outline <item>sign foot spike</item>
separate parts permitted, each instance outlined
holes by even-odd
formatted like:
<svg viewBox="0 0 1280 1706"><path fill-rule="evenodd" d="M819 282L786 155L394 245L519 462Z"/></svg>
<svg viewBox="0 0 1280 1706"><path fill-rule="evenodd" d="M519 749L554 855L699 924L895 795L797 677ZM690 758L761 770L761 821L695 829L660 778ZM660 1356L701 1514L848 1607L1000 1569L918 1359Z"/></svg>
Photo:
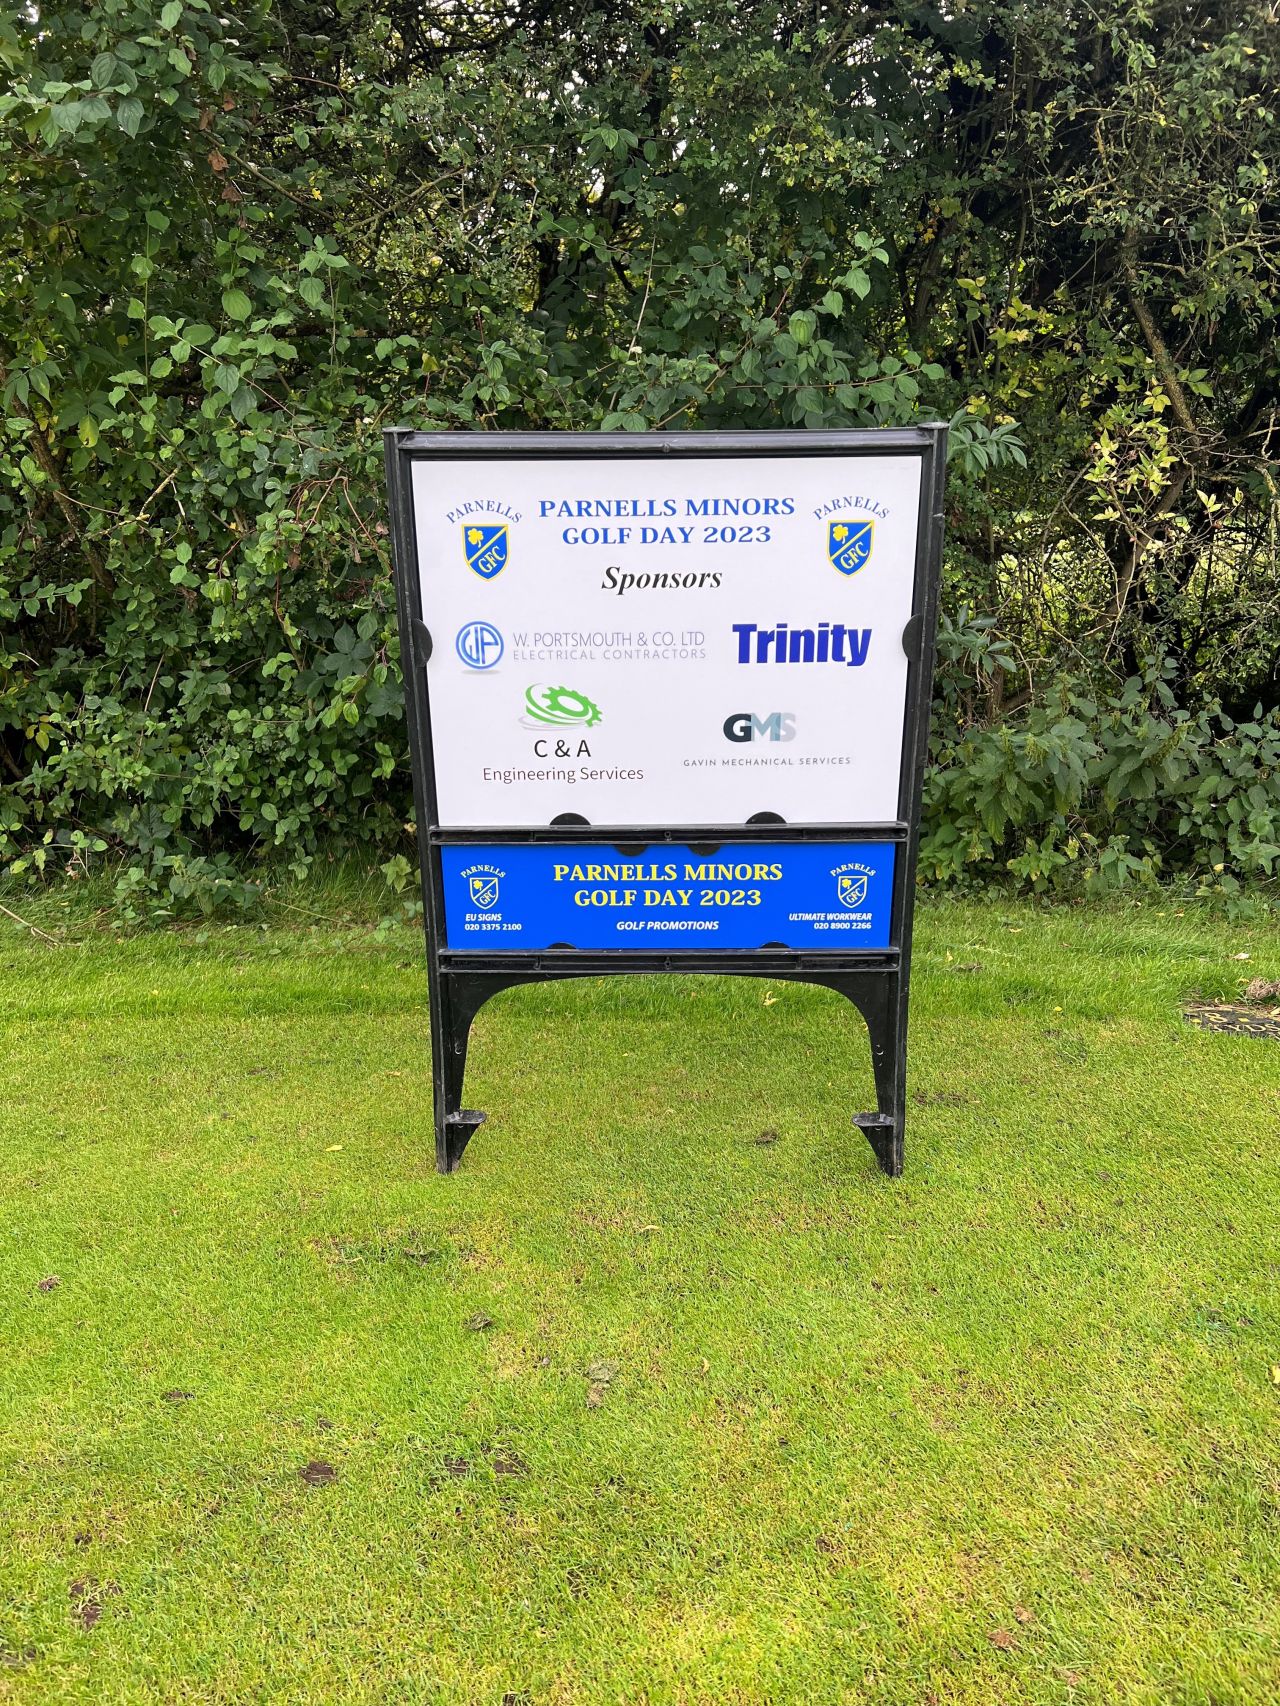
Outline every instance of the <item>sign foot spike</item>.
<svg viewBox="0 0 1280 1706"><path fill-rule="evenodd" d="M904 1152L903 1135L896 1127L896 1123L891 1117L877 1114L861 1113L853 1116L853 1122L868 1139L881 1170L891 1177L900 1177L904 1168Z"/></svg>
<svg viewBox="0 0 1280 1706"><path fill-rule="evenodd" d="M437 1170L442 1173L451 1173L457 1169L464 1151L472 1136L487 1117L485 1112L477 1110L461 1110L455 1113L446 1115L438 1143Z"/></svg>

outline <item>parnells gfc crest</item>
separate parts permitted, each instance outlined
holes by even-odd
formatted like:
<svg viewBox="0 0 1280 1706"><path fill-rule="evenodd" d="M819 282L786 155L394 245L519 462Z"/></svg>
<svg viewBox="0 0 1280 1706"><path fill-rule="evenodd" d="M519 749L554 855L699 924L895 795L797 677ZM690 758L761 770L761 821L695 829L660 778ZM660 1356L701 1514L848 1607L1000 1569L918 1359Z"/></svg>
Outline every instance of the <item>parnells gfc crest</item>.
<svg viewBox="0 0 1280 1706"><path fill-rule="evenodd" d="M833 521L828 524L828 555L834 567L844 576L851 576L863 568L869 559L873 547L874 522L870 520L857 521Z"/></svg>
<svg viewBox="0 0 1280 1706"><path fill-rule="evenodd" d="M509 550L509 537L507 524L471 524L462 527L464 551L468 566L483 579L492 580L507 566Z"/></svg>
<svg viewBox="0 0 1280 1706"><path fill-rule="evenodd" d="M469 891L471 900L482 910L491 910L497 903L500 891L499 879L495 876L484 875L482 876L471 876L469 880Z"/></svg>
<svg viewBox="0 0 1280 1706"><path fill-rule="evenodd" d="M868 885L867 875L845 873L837 875L837 887L838 897L842 905L851 910L860 906L865 898Z"/></svg>
<svg viewBox="0 0 1280 1706"><path fill-rule="evenodd" d="M470 903L484 913L492 912L498 907L500 896L500 885L507 872L492 864L483 863L471 866L461 871L460 875L466 882Z"/></svg>

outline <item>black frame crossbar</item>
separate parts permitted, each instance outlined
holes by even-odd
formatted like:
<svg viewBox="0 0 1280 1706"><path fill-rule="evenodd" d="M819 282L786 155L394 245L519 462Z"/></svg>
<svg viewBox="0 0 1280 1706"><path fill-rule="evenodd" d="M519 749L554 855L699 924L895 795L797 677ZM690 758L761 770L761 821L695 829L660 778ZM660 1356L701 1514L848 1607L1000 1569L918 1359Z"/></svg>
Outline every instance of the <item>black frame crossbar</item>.
<svg viewBox="0 0 1280 1706"><path fill-rule="evenodd" d="M910 429L654 433L420 433L402 426L384 433L392 547L424 906L432 1044L436 1162L440 1172L452 1172L485 1114L461 1106L470 1027L483 1002L504 989L553 980L610 975L734 975L815 984L837 992L858 1007L869 1031L877 1110L853 1115L885 1173L895 1176L903 1171L909 980L922 787L927 751L942 543L946 426L933 423ZM578 818L529 827L441 827L437 805L427 670L433 640L423 607L411 467L419 460L715 458L770 455L789 457L909 456L921 459L921 474L912 612L901 639L908 662L897 819L891 822L789 823L765 812L739 824L677 825L589 824ZM720 845L756 841L774 843L896 843L888 947L863 951L778 948L662 951L550 949L533 952L450 948L446 939L442 847L550 842L624 849L630 856L650 847L677 844L710 852Z"/></svg>

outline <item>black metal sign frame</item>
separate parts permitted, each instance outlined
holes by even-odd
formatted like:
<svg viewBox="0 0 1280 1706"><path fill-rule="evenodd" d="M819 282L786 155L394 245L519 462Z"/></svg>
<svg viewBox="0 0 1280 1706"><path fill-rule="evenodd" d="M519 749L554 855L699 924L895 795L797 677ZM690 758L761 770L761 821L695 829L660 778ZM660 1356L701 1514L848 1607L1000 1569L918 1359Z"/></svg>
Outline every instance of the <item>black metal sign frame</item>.
<svg viewBox="0 0 1280 1706"><path fill-rule="evenodd" d="M470 1026L482 1003L505 988L542 981L606 975L704 974L748 976L815 984L835 990L856 1006L869 1028L877 1111L852 1115L885 1172L896 1177L903 1170L908 1004L921 793L927 750L942 542L946 426L931 424L911 429L654 433L421 433L397 427L384 433L393 558L423 894L429 990L437 1168L451 1173L486 1114L461 1107ZM890 823L792 824L764 812L744 823L689 826L597 825L564 817L536 828L441 827L437 806L426 664L432 649L429 612L423 611L412 481L412 463L442 459L492 463L510 459L692 459L742 456L919 458L921 472L912 613L901 638L908 665L897 818ZM447 946L441 849L447 845L547 842L639 850L677 844L712 853L722 843L848 842L896 843L889 947L882 950L611 950L481 951Z"/></svg>

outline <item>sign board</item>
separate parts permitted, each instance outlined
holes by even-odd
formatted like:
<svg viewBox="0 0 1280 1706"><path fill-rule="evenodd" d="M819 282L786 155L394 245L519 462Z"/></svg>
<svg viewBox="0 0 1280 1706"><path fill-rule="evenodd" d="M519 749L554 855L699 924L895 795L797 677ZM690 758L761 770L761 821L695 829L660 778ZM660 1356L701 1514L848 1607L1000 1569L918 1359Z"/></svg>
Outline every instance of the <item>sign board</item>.
<svg viewBox="0 0 1280 1706"><path fill-rule="evenodd" d="M641 856L621 855L616 849L565 845L451 845L441 850L446 939L455 946L499 950L548 950L567 943L578 949L674 951L691 949L759 950L767 945L829 949L889 948L894 847L893 843L725 844L710 855L679 845L648 848Z"/></svg>
<svg viewBox="0 0 1280 1706"><path fill-rule="evenodd" d="M646 434L387 433L387 467L428 937L440 1165L452 1168L480 1118L458 1107L469 1020L488 993L514 983L608 971L701 970L799 978L840 988L868 1018L881 1109L857 1118L889 1171L899 1170L912 893L936 606L945 428L882 431Z"/></svg>
<svg viewBox="0 0 1280 1706"><path fill-rule="evenodd" d="M535 826L571 811L596 824L690 825L740 822L766 808L791 823L890 821L897 818L907 667L900 637L912 612L921 474L919 457L684 457L416 461L412 474L419 574L434 645L427 667L439 822L443 826Z"/></svg>

